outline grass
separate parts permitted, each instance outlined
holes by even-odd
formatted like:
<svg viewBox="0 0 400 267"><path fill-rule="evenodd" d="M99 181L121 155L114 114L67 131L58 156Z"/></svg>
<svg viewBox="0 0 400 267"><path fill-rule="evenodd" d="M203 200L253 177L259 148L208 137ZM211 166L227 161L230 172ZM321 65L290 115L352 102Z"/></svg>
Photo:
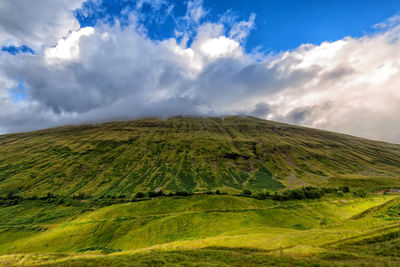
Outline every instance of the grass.
<svg viewBox="0 0 400 267"><path fill-rule="evenodd" d="M139 191L155 191L174 192L178 191L201 192L218 189L231 193L237 193L244 189L259 191L267 190L271 192L305 185L324 186L338 186L348 185L354 188L360 187L375 190L385 187L400 187L399 171L400 161L400 145L377 142L340 134L267 121L249 117L233 117L224 118L176 117L165 120L151 119L100 124L62 127L27 133L12 134L0 136L0 197L12 193L23 196L39 196L51 192L57 195L70 196L82 193L93 196L124 194L131 197Z"/></svg>
<svg viewBox="0 0 400 267"><path fill-rule="evenodd" d="M0 265L53 266L155 266L160 265L183 266L400 266L400 198L394 194L371 194L379 189L400 187L400 145L377 142L345 135L245 117L207 118L176 117L165 120L151 119L90 125L72 126L0 136L0 194L1 198L0 209ZM351 190L366 189L369 193L366 198L356 197L351 193L326 195L319 199L292 200L281 202L270 199L261 200L254 198L233 195L246 190L259 193L282 191L307 185L326 187L350 186ZM127 201L140 192L158 191L169 192L213 192L217 189L226 194L196 194L188 196L165 196L133 202Z"/></svg>
<svg viewBox="0 0 400 267"><path fill-rule="evenodd" d="M374 265L368 265L366 259L363 260L352 254L348 253L326 253L319 257L298 257L279 255L275 255L261 250L241 249L234 249L223 247L209 247L202 249L194 249L167 251L158 251L127 253L118 253L107 255L95 254L73 255L63 255L63 256L51 254L39 255L11 255L0 258L0 263L7 264L16 264L28 266L34 265L39 266L104 266L108 265L115 266L308 266L312 267L319 266L397 266L398 262L394 261L381 259L374 261Z"/></svg>
<svg viewBox="0 0 400 267"><path fill-rule="evenodd" d="M133 261L139 265L156 265L160 264L173 265L246 265L265 264L283 266L297 262L299 266L347 264L357 266L367 262L372 258L383 266L394 266L399 263L397 251L399 242L397 237L392 234L400 230L400 223L385 220L375 215L375 208L383 205L388 210L397 205L399 199L394 195L371 195L366 198L355 198L350 194L346 194L342 197L329 195L317 200L308 200L279 202L271 200L259 200L245 197L222 195L203 195L186 197L166 197L140 202L117 204L104 207L70 206L47 204L38 200L21 202L15 206L0 208L0 255L0 264L6 265L10 264L76 266L112 264L129 265ZM54 214L54 217L42 215L47 213ZM60 216L60 210L64 210L64 216ZM40 218L35 221L29 218Z"/></svg>

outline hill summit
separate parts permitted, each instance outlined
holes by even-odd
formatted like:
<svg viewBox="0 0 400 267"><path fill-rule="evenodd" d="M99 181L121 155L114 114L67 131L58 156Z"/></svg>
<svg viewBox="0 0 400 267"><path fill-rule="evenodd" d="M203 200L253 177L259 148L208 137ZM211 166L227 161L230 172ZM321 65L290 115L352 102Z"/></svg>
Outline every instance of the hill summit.
<svg viewBox="0 0 400 267"><path fill-rule="evenodd" d="M331 132L296 126L249 117L230 116L226 117L175 117L164 120L155 118L87 125L61 127L26 133L11 134L0 136L0 195L12 193L24 196L42 195L48 192L61 195L69 195L81 193L94 196L124 194L129 195L142 191L155 191L174 192L178 191L201 192L219 189L228 192L236 192L246 189L258 191L267 190L271 192L305 185L326 186L336 186L343 185L373 189L392 186L400 186L400 145L384 143Z"/></svg>

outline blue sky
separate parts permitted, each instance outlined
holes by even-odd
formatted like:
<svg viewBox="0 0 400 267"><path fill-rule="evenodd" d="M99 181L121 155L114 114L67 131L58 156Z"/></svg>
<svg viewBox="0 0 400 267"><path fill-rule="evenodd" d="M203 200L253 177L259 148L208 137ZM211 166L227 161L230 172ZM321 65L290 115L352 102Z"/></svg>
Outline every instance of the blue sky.
<svg viewBox="0 0 400 267"><path fill-rule="evenodd" d="M34 53L34 51L32 49L25 45L19 46L15 46L11 45L9 46L2 46L0 50L4 52L7 52L13 55L20 53Z"/></svg>
<svg viewBox="0 0 400 267"><path fill-rule="evenodd" d="M368 138L400 143L400 125L397 118L400 110L400 1L345 0L267 0L229 1L193 0L183 1L161 0L0 0L0 133L25 131L63 125L157 116L164 117L179 115L204 116L249 115L271 120L340 132Z"/></svg>
<svg viewBox="0 0 400 267"><path fill-rule="evenodd" d="M216 22L225 14L229 14L239 20L245 20L252 14L256 15L255 27L253 28L244 45L246 51L250 52L256 49L266 52L270 51L277 52L291 50L296 48L305 43L319 44L325 41L333 41L341 39L347 36L358 37L376 32L374 25L400 13L400 1L392 0L381 1L377 0L355 0L351 1L341 0L328 1L312 0L253 0L249 1L237 0L203 0L203 6L207 13L202 20ZM166 5L161 5L160 9L156 10L149 4L144 3L139 11L143 16L142 24L148 29L148 37L154 40L163 40L174 36L174 32L178 26L177 18L184 16L187 10L187 1L165 1ZM137 6L138 0L89 0L73 12L81 27L94 26L101 21L113 24L116 19L122 21L122 25L126 16L126 10L133 10ZM12 54L21 53L33 53L33 49L24 44L20 46L1 46L1 50Z"/></svg>
<svg viewBox="0 0 400 267"><path fill-rule="evenodd" d="M351 1L345 0L334 0L330 1L312 0L252 0L248 1L238 0L205 0L203 5L208 14L202 20L215 22L224 14L228 12L241 20L247 19L252 13L256 14L256 25L252 31L245 45L247 51L259 48L263 50L282 51L294 49L303 44L308 43L319 44L325 41L335 41L347 36L358 37L377 31L372 26L383 21L388 18L400 13L400 1L392 0L355 0ZM143 21L152 39L162 39L173 37L176 26L176 18L184 16L187 9L187 1L171 1L173 8L171 14L166 16L168 5L164 5L160 10L156 11L148 5L144 4L140 12L165 17L160 21L151 16ZM103 0L100 5L89 2L85 3L83 9L76 11L76 16L82 26L93 26L100 20L106 20L112 22L116 18L120 19L125 16L121 15L123 9L133 9L138 1L131 1ZM81 15L88 9L96 10L90 16Z"/></svg>

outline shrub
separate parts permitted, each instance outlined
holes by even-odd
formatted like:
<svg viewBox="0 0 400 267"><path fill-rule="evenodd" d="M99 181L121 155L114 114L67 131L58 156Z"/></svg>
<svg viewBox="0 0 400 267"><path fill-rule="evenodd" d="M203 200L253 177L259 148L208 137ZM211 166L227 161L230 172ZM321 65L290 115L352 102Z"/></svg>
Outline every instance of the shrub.
<svg viewBox="0 0 400 267"><path fill-rule="evenodd" d="M149 198L153 198L157 197L157 193L153 191L150 191L147 193Z"/></svg>
<svg viewBox="0 0 400 267"><path fill-rule="evenodd" d="M150 191L148 192L148 196L151 198L160 197L158 196L163 196L163 191L159 190L161 191L153 192L155 191Z"/></svg>
<svg viewBox="0 0 400 267"><path fill-rule="evenodd" d="M321 190L325 193L331 193L337 190L335 188L327 187L323 187Z"/></svg>
<svg viewBox="0 0 400 267"><path fill-rule="evenodd" d="M342 191L344 193L349 193L350 191L350 190L349 186L342 186L338 188L338 191Z"/></svg>
<svg viewBox="0 0 400 267"><path fill-rule="evenodd" d="M399 217L400 215L400 204L393 206L388 209L387 212L388 215L394 217Z"/></svg>
<svg viewBox="0 0 400 267"><path fill-rule="evenodd" d="M343 197L344 195L343 191L337 191L337 195L340 197Z"/></svg>
<svg viewBox="0 0 400 267"><path fill-rule="evenodd" d="M80 249L76 252L79 252L94 251L98 250L108 253L118 252L122 251L121 249L117 249L105 247L99 246L93 246L91 247L86 248L82 249Z"/></svg>
<svg viewBox="0 0 400 267"><path fill-rule="evenodd" d="M184 191L178 191L178 193L177 191L175 195L178 196L189 196L190 194L188 192Z"/></svg>
<svg viewBox="0 0 400 267"><path fill-rule="evenodd" d="M363 189L359 189L355 191L353 191L353 195L356 197L365 198L367 196L367 192Z"/></svg>
<svg viewBox="0 0 400 267"><path fill-rule="evenodd" d="M320 225L326 225L328 222L328 218L325 217L320 221Z"/></svg>
<svg viewBox="0 0 400 267"><path fill-rule="evenodd" d="M247 196L251 196L252 194L253 193L249 190L243 190L242 193L242 195Z"/></svg>
<svg viewBox="0 0 400 267"><path fill-rule="evenodd" d="M142 192L137 192L135 196L137 198L144 198L145 196L146 195Z"/></svg>
<svg viewBox="0 0 400 267"><path fill-rule="evenodd" d="M295 190L286 191L284 192L288 194L284 194L287 195L288 199L296 199L300 200L301 199L305 199L306 197L305 193L303 189L293 189Z"/></svg>
<svg viewBox="0 0 400 267"><path fill-rule="evenodd" d="M288 190L285 191L281 194L275 192L273 196L272 194L272 199L281 201L290 200L312 199L314 199L320 198L324 195L324 191L318 188L310 186L307 187L304 187L296 189Z"/></svg>
<svg viewBox="0 0 400 267"><path fill-rule="evenodd" d="M253 195L256 199L263 200L270 198L271 198L271 196L269 192L268 191L263 193L258 193L254 195Z"/></svg>
<svg viewBox="0 0 400 267"><path fill-rule="evenodd" d="M324 195L324 192L320 189L315 187L309 186L304 188L303 189L303 190L305 194L305 198L309 199L313 199L320 198Z"/></svg>
<svg viewBox="0 0 400 267"><path fill-rule="evenodd" d="M285 200L283 196L276 192L275 192L273 196L272 194L272 199L278 201L280 201Z"/></svg>

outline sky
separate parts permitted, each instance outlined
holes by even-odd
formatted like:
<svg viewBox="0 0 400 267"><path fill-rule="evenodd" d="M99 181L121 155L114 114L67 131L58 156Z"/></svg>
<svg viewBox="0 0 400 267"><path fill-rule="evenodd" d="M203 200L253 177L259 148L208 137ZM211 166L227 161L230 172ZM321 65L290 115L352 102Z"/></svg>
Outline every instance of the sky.
<svg viewBox="0 0 400 267"><path fill-rule="evenodd" d="M400 143L400 88L400 1L336 0L329 1L309 0L273 0L231 1L191 0L183 1L161 0L0 0L0 134L27 131L65 125L131 119L154 116L165 117L179 115L207 116L250 115L265 119L340 132L377 140Z"/></svg>

